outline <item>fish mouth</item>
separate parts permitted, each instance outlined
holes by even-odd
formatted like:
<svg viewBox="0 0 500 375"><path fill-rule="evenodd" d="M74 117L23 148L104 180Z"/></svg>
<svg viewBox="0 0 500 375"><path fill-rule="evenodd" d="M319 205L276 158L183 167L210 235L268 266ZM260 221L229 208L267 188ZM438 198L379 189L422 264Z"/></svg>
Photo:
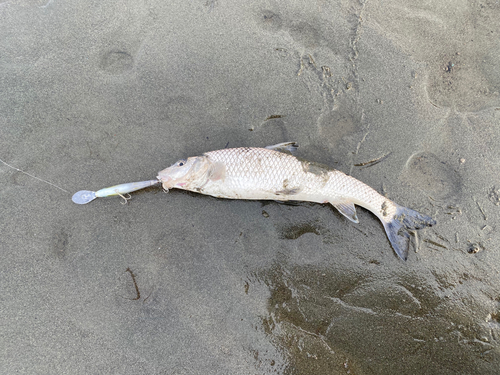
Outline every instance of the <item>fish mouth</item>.
<svg viewBox="0 0 500 375"><path fill-rule="evenodd" d="M158 180L162 183L163 188L167 189L176 188L184 188L184 187L188 182L184 180L172 178L173 177L166 175L168 176L157 176Z"/></svg>
<svg viewBox="0 0 500 375"><path fill-rule="evenodd" d="M163 176L160 174L156 177L164 186L167 185L168 185L168 183L172 181L172 179L169 175Z"/></svg>

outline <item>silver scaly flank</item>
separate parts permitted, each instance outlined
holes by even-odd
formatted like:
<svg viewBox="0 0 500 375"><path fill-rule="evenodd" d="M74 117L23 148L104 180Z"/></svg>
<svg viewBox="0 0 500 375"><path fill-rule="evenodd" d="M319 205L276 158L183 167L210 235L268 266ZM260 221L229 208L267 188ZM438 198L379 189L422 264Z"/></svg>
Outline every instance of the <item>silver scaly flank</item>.
<svg viewBox="0 0 500 375"><path fill-rule="evenodd" d="M351 221L358 223L355 204L366 208L379 218L396 253L403 260L407 259L409 248L409 230L415 230L434 225L435 221L430 217L394 203L364 183L337 170L315 163L301 160L288 153L282 151L290 151L297 147L295 143L289 142L263 148L245 147L219 150L182 160L159 172L157 178L162 182L164 189L178 188L221 198L235 199L292 201L306 201L331 204L341 213Z"/></svg>

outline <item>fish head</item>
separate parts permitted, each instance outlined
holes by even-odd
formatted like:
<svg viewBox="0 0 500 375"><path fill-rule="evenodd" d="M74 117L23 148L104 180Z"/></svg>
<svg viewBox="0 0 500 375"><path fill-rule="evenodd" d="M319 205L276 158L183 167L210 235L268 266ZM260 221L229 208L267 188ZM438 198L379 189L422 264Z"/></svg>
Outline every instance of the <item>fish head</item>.
<svg viewBox="0 0 500 375"><path fill-rule="evenodd" d="M177 188L184 189L195 188L197 183L201 183L200 179L206 175L206 171L209 163L205 156L198 156L196 157L190 157L186 159L181 159L169 167L159 172L157 178L162 182L164 189Z"/></svg>

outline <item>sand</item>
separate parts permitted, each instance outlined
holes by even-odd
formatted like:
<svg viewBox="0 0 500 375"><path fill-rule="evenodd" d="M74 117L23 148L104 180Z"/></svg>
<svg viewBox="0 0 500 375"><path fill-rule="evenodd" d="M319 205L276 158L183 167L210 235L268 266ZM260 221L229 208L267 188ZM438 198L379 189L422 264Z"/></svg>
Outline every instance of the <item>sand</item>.
<svg viewBox="0 0 500 375"><path fill-rule="evenodd" d="M0 2L0 159L12 167L0 162L0 373L29 374L496 374L500 365L500 179L500 26L498 1L352 1L228 2L223 0L88 2L55 0L7 1ZM126 206L117 198L99 199L83 207L71 202L75 191L155 178L157 172L179 159L228 146L264 146L287 141L299 142L299 156L350 173L400 204L433 216L439 224L418 233L407 263L397 259L376 217L359 207L357 226L328 206L314 204L286 205L270 202L224 200L178 191L165 194L157 187L134 193Z"/></svg>

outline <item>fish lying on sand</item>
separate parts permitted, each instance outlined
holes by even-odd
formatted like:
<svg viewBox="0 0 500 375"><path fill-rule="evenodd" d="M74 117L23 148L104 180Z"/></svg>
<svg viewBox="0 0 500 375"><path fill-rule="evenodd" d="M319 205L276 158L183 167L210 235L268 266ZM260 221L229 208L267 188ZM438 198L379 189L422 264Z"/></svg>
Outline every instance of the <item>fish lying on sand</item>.
<svg viewBox="0 0 500 375"><path fill-rule="evenodd" d="M337 210L351 221L358 223L355 204L364 207L379 218L396 253L403 260L407 260L410 238L408 230L415 230L434 225L435 221L430 217L395 203L360 181L342 172L319 164L301 160L286 152L298 147L293 141L263 148L246 147L217 150L182 160L159 172L157 178L162 182L164 189L174 188L187 190L220 198L257 200L298 201L306 201L332 204Z"/></svg>
<svg viewBox="0 0 500 375"><path fill-rule="evenodd" d="M156 180L143 181L118 185L94 192L85 190L75 193L72 199L75 203L85 204L98 197L119 195L126 199L123 195L161 182L165 190L174 188L187 190L220 198L256 200L303 201L332 204L337 210L351 221L358 223L355 204L364 207L379 218L396 253L401 259L406 260L408 256L410 239L409 231L415 230L434 225L436 222L430 217L395 203L360 181L340 171L319 164L298 159L291 154L298 146L293 141L263 148L247 147L217 150L178 161L171 166L159 172Z"/></svg>

